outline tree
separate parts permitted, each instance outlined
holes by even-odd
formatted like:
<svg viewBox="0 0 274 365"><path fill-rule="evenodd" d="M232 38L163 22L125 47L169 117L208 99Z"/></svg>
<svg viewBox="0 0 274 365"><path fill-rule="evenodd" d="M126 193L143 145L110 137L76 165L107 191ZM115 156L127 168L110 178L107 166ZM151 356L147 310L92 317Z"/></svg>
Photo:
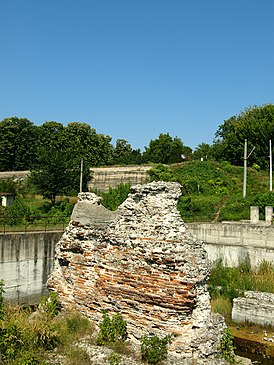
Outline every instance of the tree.
<svg viewBox="0 0 274 365"><path fill-rule="evenodd" d="M126 140L122 139L117 139L116 144L114 151L114 164L124 164L126 165L131 163L131 158L132 150L131 146Z"/></svg>
<svg viewBox="0 0 274 365"><path fill-rule="evenodd" d="M269 140L274 138L274 104L267 104L262 106L256 106L248 108L237 116L233 116L220 125L215 135L213 150L214 157L218 160L226 160L236 165L243 165L244 143L246 138L248 141L249 151L254 147L256 148L248 160L250 164L256 163L262 168L267 168L269 164Z"/></svg>
<svg viewBox="0 0 274 365"><path fill-rule="evenodd" d="M68 153L69 154L79 158L83 158L91 166L98 166L112 163L113 153L113 146L110 144L111 138L102 134L97 134L95 129L86 123L70 122L65 129L65 134L66 146L65 148Z"/></svg>
<svg viewBox="0 0 274 365"><path fill-rule="evenodd" d="M198 160L204 159L202 160L207 160L212 158L213 152L212 146L206 143L200 143L196 148L193 153L193 156L195 160L200 159Z"/></svg>
<svg viewBox="0 0 274 365"><path fill-rule="evenodd" d="M192 152L191 148L184 145L180 138L177 137L173 138L168 134L160 134L158 138L154 140L151 140L148 147L145 147L145 151L143 155L145 162L150 162L167 164L172 163L181 162L182 158L186 160L190 158Z"/></svg>
<svg viewBox="0 0 274 365"><path fill-rule="evenodd" d="M38 162L36 168L31 171L30 179L30 183L36 187L38 193L42 195L44 199L49 199L54 206L57 195L76 195L79 190L80 166L80 162L74 159L64 151L55 149L48 150L46 149L40 149L39 152ZM86 189L88 170L86 168L83 181Z"/></svg>
<svg viewBox="0 0 274 365"><path fill-rule="evenodd" d="M53 121L48 121L39 126L39 147L43 148L52 149L64 149L66 141L65 140L65 128L61 123Z"/></svg>
<svg viewBox="0 0 274 365"><path fill-rule="evenodd" d="M37 149L38 131L38 127L34 126L28 119L22 118L13 117L4 119L0 123L0 171L7 171L28 170L35 163L37 155L36 156Z"/></svg>

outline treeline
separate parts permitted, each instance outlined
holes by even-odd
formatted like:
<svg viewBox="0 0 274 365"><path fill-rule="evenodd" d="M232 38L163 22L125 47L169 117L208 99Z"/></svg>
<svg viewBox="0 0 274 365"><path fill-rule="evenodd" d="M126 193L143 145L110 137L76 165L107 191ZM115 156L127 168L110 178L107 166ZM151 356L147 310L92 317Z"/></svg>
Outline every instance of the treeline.
<svg viewBox="0 0 274 365"><path fill-rule="evenodd" d="M40 126L35 126L29 119L13 117L4 119L0 123L0 171L10 171L31 170L37 166L42 158L47 155L53 159L58 151L58 159L61 155L68 160L70 165L78 164L82 157L90 166L141 164L152 162L160 162L165 163L180 162L182 153L188 155L192 152L191 148L185 146L179 137L174 138L168 134L160 134L159 138L151 142L143 153L138 149L133 149L129 143L123 139L118 139L115 146L112 145L110 136L99 134L88 124L84 123L72 122L65 126L60 123L52 121L46 122Z"/></svg>
<svg viewBox="0 0 274 365"><path fill-rule="evenodd" d="M243 112L224 121L218 128L212 145L205 143L200 143L194 151L183 143L180 137L173 137L168 134L160 134L158 138L150 141L149 145L145 147L143 152L139 149L133 149L128 141L119 138L113 146L111 136L99 134L90 125L85 123L71 122L66 126L54 121L46 122L39 126L24 118L13 117L4 119L0 123L0 171L35 170L46 157L61 159L67 160L68 169L78 164L82 157L88 166L120 165L155 163L169 164L196 159L210 159L218 161L228 161L234 165L243 165L244 140L248 139L248 151L255 147L254 151L248 159L250 165L256 164L257 168L267 169L269 165L269 140L274 138L274 104L268 104L261 106L256 106L248 108Z"/></svg>

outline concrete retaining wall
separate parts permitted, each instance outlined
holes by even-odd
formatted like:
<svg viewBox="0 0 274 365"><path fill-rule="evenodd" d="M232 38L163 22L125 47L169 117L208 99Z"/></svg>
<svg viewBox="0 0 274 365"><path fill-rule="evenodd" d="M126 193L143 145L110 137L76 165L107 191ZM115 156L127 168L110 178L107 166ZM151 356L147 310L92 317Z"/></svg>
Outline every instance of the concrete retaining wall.
<svg viewBox="0 0 274 365"><path fill-rule="evenodd" d="M213 261L219 258L223 258L224 262L227 266L236 266L242 261L247 258L249 259L252 267L256 267L264 260L274 262L274 229L272 225L268 225L261 223L255 225L248 223L226 222L228 223L189 223L187 225L193 235L205 242L206 249L210 260Z"/></svg>
<svg viewBox="0 0 274 365"><path fill-rule="evenodd" d="M63 232L31 232L33 233L0 234L0 279L4 280L4 285L5 292L4 297L9 301L17 303L34 303L38 301L41 296L47 294L46 280L53 269L55 246Z"/></svg>

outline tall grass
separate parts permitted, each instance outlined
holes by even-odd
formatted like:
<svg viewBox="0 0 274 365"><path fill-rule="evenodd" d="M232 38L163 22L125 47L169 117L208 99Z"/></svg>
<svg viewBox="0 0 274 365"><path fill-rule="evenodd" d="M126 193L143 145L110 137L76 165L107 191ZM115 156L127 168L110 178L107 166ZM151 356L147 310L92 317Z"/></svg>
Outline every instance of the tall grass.
<svg viewBox="0 0 274 365"><path fill-rule="evenodd" d="M80 338L85 337L91 338L94 331L94 326L88 319L75 312L67 313L55 313L45 310L45 306L41 305L39 311L33 312L29 309L22 309L22 307L6 306L4 318L0 322L0 340L1 364L16 365L47 365L52 363L52 354L54 349L54 355L67 358L66 364L70 364L85 365L90 364L88 356L83 349L79 349L75 346L75 342Z"/></svg>
<svg viewBox="0 0 274 365"><path fill-rule="evenodd" d="M221 314L229 321L231 314L232 301L235 298L243 295L244 291L248 290L274 293L274 265L270 262L264 260L254 269L252 269L248 257L247 257L236 267L226 267L221 259L216 261L208 281L208 287L212 300L211 299L212 310Z"/></svg>

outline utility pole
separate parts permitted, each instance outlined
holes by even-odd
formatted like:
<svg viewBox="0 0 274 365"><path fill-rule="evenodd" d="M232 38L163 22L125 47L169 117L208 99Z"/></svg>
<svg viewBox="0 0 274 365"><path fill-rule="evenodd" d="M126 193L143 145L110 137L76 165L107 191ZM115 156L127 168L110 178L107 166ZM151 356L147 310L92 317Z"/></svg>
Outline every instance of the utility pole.
<svg viewBox="0 0 274 365"><path fill-rule="evenodd" d="M243 190L243 198L247 197L246 196L246 188L247 172L247 161L250 156L254 150L255 148L255 146L254 146L248 156L247 153L247 139L245 139L244 150L244 173Z"/></svg>
<svg viewBox="0 0 274 365"><path fill-rule="evenodd" d="M269 147L270 155L269 153L270 165L270 192L272 192L272 142L273 141L269 140Z"/></svg>
<svg viewBox="0 0 274 365"><path fill-rule="evenodd" d="M246 196L246 188L247 172L247 139L245 139L244 148L244 172L243 189L243 198L247 197Z"/></svg>
<svg viewBox="0 0 274 365"><path fill-rule="evenodd" d="M81 162L80 173L80 194L82 192L82 188L83 176L83 158L81 158Z"/></svg>

